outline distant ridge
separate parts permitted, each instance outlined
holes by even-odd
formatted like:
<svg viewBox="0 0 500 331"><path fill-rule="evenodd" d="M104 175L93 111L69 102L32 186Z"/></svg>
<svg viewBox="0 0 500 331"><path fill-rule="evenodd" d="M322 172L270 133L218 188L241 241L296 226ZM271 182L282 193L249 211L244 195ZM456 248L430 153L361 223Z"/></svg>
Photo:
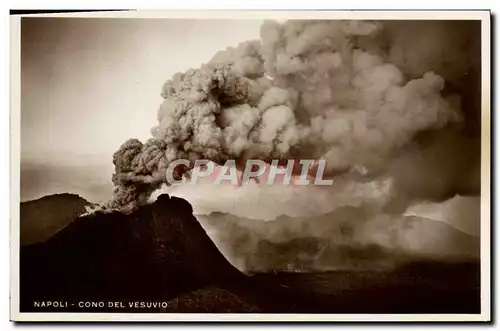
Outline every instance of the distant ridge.
<svg viewBox="0 0 500 331"><path fill-rule="evenodd" d="M20 207L20 242L22 246L42 242L46 240L69 224L79 215L85 212L85 207L93 204L76 194L63 193L59 194L50 195L34 200L21 202Z"/></svg>

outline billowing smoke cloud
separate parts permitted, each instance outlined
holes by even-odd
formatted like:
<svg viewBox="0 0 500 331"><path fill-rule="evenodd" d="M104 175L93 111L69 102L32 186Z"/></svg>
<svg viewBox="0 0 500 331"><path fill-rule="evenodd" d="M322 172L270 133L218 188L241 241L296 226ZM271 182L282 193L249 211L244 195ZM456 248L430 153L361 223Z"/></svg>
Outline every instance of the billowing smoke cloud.
<svg viewBox="0 0 500 331"><path fill-rule="evenodd" d="M456 197L441 203L426 202L412 205L404 214L387 213L384 206L390 197L391 181L356 182L342 176L336 176L334 186L322 187L288 186L252 184L236 188L229 184L215 187L209 182L192 185L175 186L167 189L169 194L186 199L193 206L194 214L211 238L228 260L241 270L247 272L278 270L298 270L302 271L342 269L379 269L394 268L412 261L426 259L445 261L475 260L479 255L480 197Z"/></svg>
<svg viewBox="0 0 500 331"><path fill-rule="evenodd" d="M274 270L322 271L343 269L356 270L392 269L410 261L429 259L445 261L470 260L479 258L479 238L460 231L443 222L433 220L418 216L408 216L379 214L374 215L368 206L357 207L343 206L330 213L312 217L297 217L281 216L272 221L266 222L223 213L196 216L220 250L233 265L245 272L266 272Z"/></svg>
<svg viewBox="0 0 500 331"><path fill-rule="evenodd" d="M464 191L473 194L478 192L478 176L472 174L478 169L477 136L477 76L479 72L477 47L480 34L479 24L460 22L436 22L310 21L294 20L283 23L267 22L261 27L261 40L249 41L217 53L210 62L176 75L164 84L162 94L164 101L158 111L158 124L152 131L152 138L144 144L134 138L125 142L114 155L115 173L112 179L117 189L111 206L128 213L146 202L151 193L166 182L166 167L177 159L208 159L222 165L227 159L315 158L326 160L328 176L342 175L357 181L368 181L378 178L393 178L394 184L393 201L387 205L388 210L400 212L414 199L442 199ZM452 146L463 139L472 147L464 153L469 156L466 161L460 148L447 150L444 156L435 153L444 146ZM182 177L190 169L177 167L176 177ZM406 180L408 165L412 165L413 180ZM444 158L466 162L459 165L454 162L441 163ZM448 174L437 183L433 180L443 174ZM448 137L445 144L441 142L443 136ZM429 178L423 184L418 178ZM464 179L467 183L459 184Z"/></svg>

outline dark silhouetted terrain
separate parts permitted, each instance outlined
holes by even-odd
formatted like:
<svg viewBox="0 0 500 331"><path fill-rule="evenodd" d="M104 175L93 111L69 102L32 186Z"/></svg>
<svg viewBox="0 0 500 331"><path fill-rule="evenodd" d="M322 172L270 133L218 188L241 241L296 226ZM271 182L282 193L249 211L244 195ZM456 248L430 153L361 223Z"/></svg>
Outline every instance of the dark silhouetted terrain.
<svg viewBox="0 0 500 331"><path fill-rule="evenodd" d="M48 196L35 200L20 203L20 239L21 245L27 245L45 241L46 240L73 221L77 216L85 212L85 207L92 204L80 196L73 194L57 194Z"/></svg>
<svg viewBox="0 0 500 331"><path fill-rule="evenodd" d="M378 271L374 272L348 271L313 273L270 273L248 276L233 267L219 251L194 216L190 204L182 199L161 195L156 202L143 207L129 216L116 212L95 214L77 218L45 242L22 247L20 259L20 294L21 312L47 311L104 312L202 312L319 313L479 313L479 263L415 262L394 271ZM116 301L127 303L138 301L149 302L168 302L168 308L109 308L107 303ZM35 307L34 302L49 301L67 302L67 307L57 308ZM81 309L77 304L84 301L104 302L106 307Z"/></svg>

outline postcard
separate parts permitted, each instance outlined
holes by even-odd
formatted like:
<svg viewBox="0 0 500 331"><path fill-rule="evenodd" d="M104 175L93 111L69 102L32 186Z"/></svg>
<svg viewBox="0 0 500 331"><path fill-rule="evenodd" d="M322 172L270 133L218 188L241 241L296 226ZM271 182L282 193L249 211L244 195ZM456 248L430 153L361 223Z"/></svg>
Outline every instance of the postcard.
<svg viewBox="0 0 500 331"><path fill-rule="evenodd" d="M490 163L490 11L315 11L118 11L11 15L11 320L18 321L297 321L303 322L388 321L467 321L486 322L491 320Z"/></svg>

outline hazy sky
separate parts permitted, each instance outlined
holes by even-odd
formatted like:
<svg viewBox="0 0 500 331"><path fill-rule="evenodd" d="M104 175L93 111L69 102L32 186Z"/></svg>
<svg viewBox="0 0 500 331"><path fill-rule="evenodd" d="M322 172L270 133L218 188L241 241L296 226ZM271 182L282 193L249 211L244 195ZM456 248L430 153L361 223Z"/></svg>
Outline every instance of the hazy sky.
<svg viewBox="0 0 500 331"><path fill-rule="evenodd" d="M23 18L21 26L21 201L30 200L49 194L65 192L77 193L92 201L108 201L112 196L111 175L113 171L112 155L126 139L134 137L144 141L150 137L150 129L157 124L156 113L162 99L160 95L163 84L175 73L198 67L204 62L208 62L217 51L249 39L259 38L261 20L118 19L62 18Z"/></svg>
<svg viewBox="0 0 500 331"><path fill-rule="evenodd" d="M249 39L258 38L262 21L250 20L117 19L65 18L23 18L21 28L22 32L22 109L21 138L23 159L34 158L48 161L52 159L63 160L68 153L101 155L109 158L127 138L134 137L144 140L150 137L150 128L156 124L156 110L162 101L160 94L163 83L174 74L208 61L217 51Z"/></svg>

